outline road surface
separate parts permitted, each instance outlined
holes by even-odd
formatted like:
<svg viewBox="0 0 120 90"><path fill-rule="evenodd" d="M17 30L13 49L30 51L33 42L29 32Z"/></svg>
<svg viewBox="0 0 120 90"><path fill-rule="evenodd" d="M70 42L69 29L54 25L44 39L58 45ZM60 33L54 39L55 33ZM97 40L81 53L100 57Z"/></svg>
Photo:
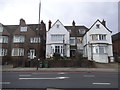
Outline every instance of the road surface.
<svg viewBox="0 0 120 90"><path fill-rule="evenodd" d="M3 72L2 75L2 80L3 80L0 84L2 84L2 88L6 89L13 88L44 88L118 88L118 73L114 72Z"/></svg>

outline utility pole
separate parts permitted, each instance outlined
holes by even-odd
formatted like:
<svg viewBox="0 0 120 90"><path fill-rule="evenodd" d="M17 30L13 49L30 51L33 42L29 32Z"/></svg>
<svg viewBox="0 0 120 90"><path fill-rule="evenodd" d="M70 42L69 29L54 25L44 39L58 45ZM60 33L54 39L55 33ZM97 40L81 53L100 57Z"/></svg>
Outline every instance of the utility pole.
<svg viewBox="0 0 120 90"><path fill-rule="evenodd" d="M41 0L39 2L39 16L38 25L37 38L38 49L37 54L38 54L37 57L37 70L38 70L40 58L40 51L41 45L41 41L39 42L39 37L40 39L41 40L40 33L40 17L41 5Z"/></svg>

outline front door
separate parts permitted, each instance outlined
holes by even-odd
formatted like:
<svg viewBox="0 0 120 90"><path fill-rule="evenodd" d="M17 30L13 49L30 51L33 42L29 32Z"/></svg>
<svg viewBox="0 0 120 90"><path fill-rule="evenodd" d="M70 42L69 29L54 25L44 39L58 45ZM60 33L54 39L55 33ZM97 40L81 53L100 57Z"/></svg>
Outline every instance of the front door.
<svg viewBox="0 0 120 90"><path fill-rule="evenodd" d="M35 54L35 49L30 49L29 52L29 56L27 56L31 59L34 59L36 57Z"/></svg>

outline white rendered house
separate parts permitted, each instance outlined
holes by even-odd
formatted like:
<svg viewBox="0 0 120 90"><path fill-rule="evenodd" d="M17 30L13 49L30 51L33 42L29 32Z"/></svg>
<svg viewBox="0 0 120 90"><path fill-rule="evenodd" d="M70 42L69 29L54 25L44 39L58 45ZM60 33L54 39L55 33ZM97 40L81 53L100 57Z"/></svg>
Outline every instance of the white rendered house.
<svg viewBox="0 0 120 90"><path fill-rule="evenodd" d="M49 25L49 29L46 34L46 58L48 58L53 57L54 53L58 53L62 56L70 57L70 46L69 42L70 38L69 40L70 37L69 34L70 36L69 32L59 20L57 20L53 25L52 27L50 26ZM50 22L49 24L51 24Z"/></svg>
<svg viewBox="0 0 120 90"><path fill-rule="evenodd" d="M84 53L84 57L86 57L89 59L87 60L92 60L96 62L105 63L112 62L114 61L113 56L112 45L111 34L112 32L106 27L106 23L103 19L102 23L100 20L97 20L86 33L83 38L83 42L84 50L83 49Z"/></svg>

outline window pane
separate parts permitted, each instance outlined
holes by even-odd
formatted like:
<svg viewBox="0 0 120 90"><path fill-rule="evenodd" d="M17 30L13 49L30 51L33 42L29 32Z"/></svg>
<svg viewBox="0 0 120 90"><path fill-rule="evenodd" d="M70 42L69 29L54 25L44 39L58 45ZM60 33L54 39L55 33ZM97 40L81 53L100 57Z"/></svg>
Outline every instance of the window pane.
<svg viewBox="0 0 120 90"><path fill-rule="evenodd" d="M0 27L0 32L3 32L3 27Z"/></svg>
<svg viewBox="0 0 120 90"><path fill-rule="evenodd" d="M20 27L20 31L24 32L27 31L27 27Z"/></svg>
<svg viewBox="0 0 120 90"><path fill-rule="evenodd" d="M51 35L51 40L54 41L62 41L64 37L64 35Z"/></svg>
<svg viewBox="0 0 120 90"><path fill-rule="evenodd" d="M13 39L13 42L18 43L23 43L25 41L25 37L23 36L15 35Z"/></svg>
<svg viewBox="0 0 120 90"><path fill-rule="evenodd" d="M7 54L7 49L0 48L0 56L6 56Z"/></svg>

